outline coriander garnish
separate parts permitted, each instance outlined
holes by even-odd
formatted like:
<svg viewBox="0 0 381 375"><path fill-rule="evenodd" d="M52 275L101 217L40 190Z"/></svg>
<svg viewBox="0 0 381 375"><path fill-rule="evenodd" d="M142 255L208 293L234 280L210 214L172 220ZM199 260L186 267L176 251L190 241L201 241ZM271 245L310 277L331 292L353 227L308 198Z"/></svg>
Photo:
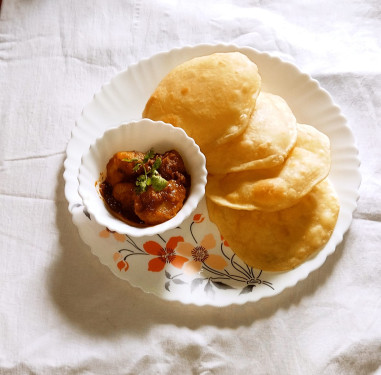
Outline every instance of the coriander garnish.
<svg viewBox="0 0 381 375"><path fill-rule="evenodd" d="M150 170L148 172L145 166L149 159L153 158L155 154L152 148L145 155L142 162L136 158L132 159L122 159L122 161L130 162L134 162L133 171L138 171L142 166L144 173L138 176L136 180L136 192L139 194L145 192L150 185L157 192L161 191L167 186L168 182L159 174L158 170L160 167L162 162L161 157L156 157L156 158Z"/></svg>

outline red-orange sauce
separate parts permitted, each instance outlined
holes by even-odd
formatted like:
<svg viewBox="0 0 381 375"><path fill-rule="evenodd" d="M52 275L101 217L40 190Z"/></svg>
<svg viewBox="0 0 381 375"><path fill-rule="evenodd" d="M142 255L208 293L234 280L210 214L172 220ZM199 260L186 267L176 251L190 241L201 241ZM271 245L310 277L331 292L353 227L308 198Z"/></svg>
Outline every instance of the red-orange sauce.
<svg viewBox="0 0 381 375"><path fill-rule="evenodd" d="M145 154L134 151L118 152L108 161L106 177L102 179L99 185L99 190L107 208L114 216L126 223L138 227L145 227L159 224L170 219L175 216L182 207L189 193L191 182L190 176L187 172L181 155L176 150L171 150L161 154L156 153L143 164ZM166 186L157 192L152 186L148 186L145 191L141 192L137 186L137 179L145 172L149 174L157 158L161 158L161 163L155 174L165 179L167 182Z"/></svg>

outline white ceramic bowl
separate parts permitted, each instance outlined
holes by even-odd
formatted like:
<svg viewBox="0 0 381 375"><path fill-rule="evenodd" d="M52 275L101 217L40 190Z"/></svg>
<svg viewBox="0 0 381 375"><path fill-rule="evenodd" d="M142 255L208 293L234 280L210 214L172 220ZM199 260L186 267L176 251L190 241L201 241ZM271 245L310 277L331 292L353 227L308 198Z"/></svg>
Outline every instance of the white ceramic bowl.
<svg viewBox="0 0 381 375"><path fill-rule="evenodd" d="M136 237L149 236L161 233L179 226L195 209L204 195L207 175L205 156L201 152L197 144L181 129L160 121L156 122L147 119L143 119L138 121L123 123L119 126L108 130L90 146L89 150L83 155L78 177L79 183L78 191L90 215L100 224L112 231ZM133 150L145 152L152 148L156 152L161 153L173 149L177 150L183 158L186 168L191 177L191 187L189 195L182 208L175 217L163 223L149 227L139 228L128 225L110 214L98 190L100 177L101 173L106 174L106 165L110 158L118 151L129 151Z"/></svg>

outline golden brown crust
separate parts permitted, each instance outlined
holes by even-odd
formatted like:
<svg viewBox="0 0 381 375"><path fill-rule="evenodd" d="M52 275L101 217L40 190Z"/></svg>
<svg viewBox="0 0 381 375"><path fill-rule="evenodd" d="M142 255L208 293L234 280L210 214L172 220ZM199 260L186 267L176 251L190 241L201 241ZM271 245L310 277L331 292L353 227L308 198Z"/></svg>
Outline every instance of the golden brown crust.
<svg viewBox="0 0 381 375"><path fill-rule="evenodd" d="M203 151L217 144L223 143L241 134L249 124L249 120L254 110L256 101L260 88L260 78L256 65L243 54L236 52L230 53L219 53L192 59L174 68L159 84L147 102L142 116L156 121L160 120L183 128L189 136L193 138Z"/></svg>
<svg viewBox="0 0 381 375"><path fill-rule="evenodd" d="M269 271L285 271L296 267L322 248L328 241L335 227L339 211L338 199L332 185L325 179L313 188L310 193L305 196L295 205L287 209L273 212L251 211L236 210L218 205L207 198L207 204L210 218L216 225L233 250L244 262L253 267Z"/></svg>
<svg viewBox="0 0 381 375"><path fill-rule="evenodd" d="M268 93L262 91L259 95L257 100L255 109L248 126L242 134L227 143L213 148L205 152L208 172L212 174L222 174L246 170L269 168L283 163L288 154L296 142L297 136L297 129L295 117L286 102L279 96Z"/></svg>
<svg viewBox="0 0 381 375"><path fill-rule="evenodd" d="M253 170L231 173L224 175L209 175L206 190L206 195L217 204L236 209L249 210L257 209L267 211L274 211L289 207L295 203L328 175L330 168L330 143L327 136L311 126L298 124L298 136L295 146L283 164L272 168Z"/></svg>

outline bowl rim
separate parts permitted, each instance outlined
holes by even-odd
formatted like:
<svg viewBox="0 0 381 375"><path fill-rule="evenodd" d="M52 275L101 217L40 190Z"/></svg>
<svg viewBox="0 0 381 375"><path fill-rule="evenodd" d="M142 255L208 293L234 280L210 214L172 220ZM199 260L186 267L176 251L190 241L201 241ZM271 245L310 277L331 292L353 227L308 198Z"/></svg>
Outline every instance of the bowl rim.
<svg viewBox="0 0 381 375"><path fill-rule="evenodd" d="M162 121L155 121L145 118L135 120L123 121L109 127L98 137L91 143L87 151L83 153L77 178L78 182L78 193L82 200L84 206L91 217L99 224L106 227L110 231L135 237L153 236L178 227L191 215L205 195L205 188L207 180L206 158L193 138L189 137L183 129ZM93 186L98 197L103 200L97 187L99 187L99 180L102 170L99 170L99 175L97 179L89 184L86 175L86 160L91 157L91 152L112 133L120 132L127 128L132 128L140 125L151 127L149 126L161 127L161 131L166 131L169 133L177 133L187 148L191 147L194 152L193 157L189 157L184 160L188 166L189 173L189 165L194 163L198 164L198 179L192 175L190 192L180 211L171 219L159 224L142 228L129 225L114 217L107 216L100 213L92 203L93 199L88 197L87 191L87 187ZM111 216L103 201L105 211ZM174 149L178 143L173 144ZM184 154L180 152L181 155L184 159Z"/></svg>

